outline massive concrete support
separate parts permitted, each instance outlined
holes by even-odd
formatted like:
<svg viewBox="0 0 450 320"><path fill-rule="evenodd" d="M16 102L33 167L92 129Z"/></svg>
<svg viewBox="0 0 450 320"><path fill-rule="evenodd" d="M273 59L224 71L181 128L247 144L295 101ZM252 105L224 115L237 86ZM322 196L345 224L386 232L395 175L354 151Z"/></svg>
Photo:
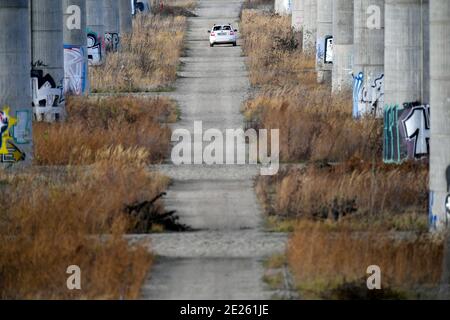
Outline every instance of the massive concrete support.
<svg viewBox="0 0 450 320"><path fill-rule="evenodd" d="M292 26L295 31L302 31L304 26L304 8L305 0L293 0L292 7Z"/></svg>
<svg viewBox="0 0 450 320"><path fill-rule="evenodd" d="M354 16L353 12L354 8L354 4L353 0L333 0L333 61L332 84L332 92L349 91L352 89L352 84L353 52L353 40L354 32L353 28L354 22Z"/></svg>
<svg viewBox="0 0 450 320"><path fill-rule="evenodd" d="M333 0L318 0L317 5L317 31L316 54L316 68L319 83L327 83L331 84L332 71L333 65L333 26L332 17L333 17L332 4Z"/></svg>
<svg viewBox="0 0 450 320"><path fill-rule="evenodd" d="M118 50L120 41L120 34L119 36L120 29L119 6L119 2L116 0L102 0L103 2L104 21L105 27L105 43L106 51L113 52Z"/></svg>
<svg viewBox="0 0 450 320"><path fill-rule="evenodd" d="M430 44L431 60L430 68L431 82L431 99L430 103L431 113L431 144L430 167L431 211L430 209L431 220L435 222L435 227L442 230L449 226L450 218L450 108L450 48L449 44L450 26L450 1L446 0L432 0L430 6L430 24L431 28L430 32L431 38Z"/></svg>
<svg viewBox="0 0 450 320"><path fill-rule="evenodd" d="M119 0L119 4L120 26L120 35L132 33L132 8L131 1L129 0Z"/></svg>
<svg viewBox="0 0 450 320"><path fill-rule="evenodd" d="M1 0L0 5L0 47L0 161L2 166L14 163L30 164L33 157L32 136L32 102L30 82L30 66L31 58L29 14L29 0Z"/></svg>
<svg viewBox="0 0 450 320"><path fill-rule="evenodd" d="M64 63L63 38L62 2L50 0L31 0L31 41L32 63L31 82L32 80L32 98L34 114L37 120L53 121L58 120L63 118L65 113L64 90Z"/></svg>
<svg viewBox="0 0 450 320"><path fill-rule="evenodd" d="M384 101L384 38L385 14L384 0L354 0L354 46L353 69L353 117L358 118L367 114L373 114L381 117L383 115Z"/></svg>
<svg viewBox="0 0 450 320"><path fill-rule="evenodd" d="M426 60L427 55L424 49L424 41L429 35L424 24L427 20L428 12L428 0L386 0L385 15L386 20L385 41L385 105L402 105L406 103L418 101L423 104L428 104L427 98L429 90L429 84L426 78L429 61Z"/></svg>
<svg viewBox="0 0 450 320"><path fill-rule="evenodd" d="M99 65L104 61L105 47L104 37L105 31L104 21L103 4L103 0L86 0L87 14L87 37L88 55L89 65Z"/></svg>
<svg viewBox="0 0 450 320"><path fill-rule="evenodd" d="M303 42L303 52L310 54L314 54L316 49L317 25L317 0L304 0L304 19Z"/></svg>
<svg viewBox="0 0 450 320"><path fill-rule="evenodd" d="M291 24L294 31L299 42L300 48L302 48L303 37L304 21L304 6L305 0L293 0L292 7L292 11Z"/></svg>
<svg viewBox="0 0 450 320"><path fill-rule="evenodd" d="M87 94L89 90L88 85L88 69L87 46L86 17L86 0L63 0L63 29L64 51L64 61L65 75L64 88L66 93L76 95Z"/></svg>

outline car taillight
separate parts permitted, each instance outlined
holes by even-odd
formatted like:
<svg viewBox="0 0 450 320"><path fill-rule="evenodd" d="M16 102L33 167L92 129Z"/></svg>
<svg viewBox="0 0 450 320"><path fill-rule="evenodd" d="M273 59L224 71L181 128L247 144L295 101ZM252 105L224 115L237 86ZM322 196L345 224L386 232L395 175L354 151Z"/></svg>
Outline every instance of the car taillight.
<svg viewBox="0 0 450 320"><path fill-rule="evenodd" d="M215 36L215 33L213 32L211 32L211 36Z"/></svg>
<svg viewBox="0 0 450 320"><path fill-rule="evenodd" d="M234 32L232 31L231 30L230 35L234 35Z"/></svg>

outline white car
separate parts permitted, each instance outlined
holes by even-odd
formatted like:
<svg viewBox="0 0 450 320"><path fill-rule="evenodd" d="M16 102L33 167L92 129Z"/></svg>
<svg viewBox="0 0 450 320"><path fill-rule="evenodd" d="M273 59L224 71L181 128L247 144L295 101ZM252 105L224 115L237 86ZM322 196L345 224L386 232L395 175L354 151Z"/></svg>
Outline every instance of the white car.
<svg viewBox="0 0 450 320"><path fill-rule="evenodd" d="M214 25L211 30L207 30L210 35L209 40L211 48L212 47L217 44L231 44L234 46L238 45L237 44L237 29L233 29L233 28L230 24L227 24L223 25Z"/></svg>

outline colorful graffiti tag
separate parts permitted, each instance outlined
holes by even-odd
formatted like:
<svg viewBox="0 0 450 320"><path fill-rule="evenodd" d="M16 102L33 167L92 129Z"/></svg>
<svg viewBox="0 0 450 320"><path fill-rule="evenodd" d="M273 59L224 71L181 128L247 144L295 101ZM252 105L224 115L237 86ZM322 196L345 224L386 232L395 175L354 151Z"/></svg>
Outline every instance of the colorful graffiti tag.
<svg viewBox="0 0 450 320"><path fill-rule="evenodd" d="M398 106L386 106L384 112L384 161L388 163L399 163L406 160L416 160L426 158L429 154L430 124L430 109L429 105L423 105L416 102L414 103L405 103L402 107Z"/></svg>
<svg viewBox="0 0 450 320"><path fill-rule="evenodd" d="M115 52L118 50L120 42L120 38L118 33L105 33L105 41L106 51L109 52Z"/></svg>
<svg viewBox="0 0 450 320"><path fill-rule="evenodd" d="M102 60L103 38L93 31L89 29L88 30L87 36L88 56L88 60L90 65L100 65L102 61Z"/></svg>
<svg viewBox="0 0 450 320"><path fill-rule="evenodd" d="M16 118L10 116L10 107L5 107L0 113L0 131L1 135L0 144L0 163L13 163L25 160L25 154L12 142L14 134L12 137L11 132L19 122Z"/></svg>
<svg viewBox="0 0 450 320"><path fill-rule="evenodd" d="M76 46L64 45L64 61L65 71L64 88L66 93L77 95L81 95L85 93L86 89L87 74L86 53L86 49L82 47Z"/></svg>
<svg viewBox="0 0 450 320"><path fill-rule="evenodd" d="M353 75L353 117L357 119L366 116L374 116L380 118L383 116L384 97L384 74L375 77L373 81L369 79L365 79L365 74L361 72L356 75ZM365 85L366 80L370 82Z"/></svg>

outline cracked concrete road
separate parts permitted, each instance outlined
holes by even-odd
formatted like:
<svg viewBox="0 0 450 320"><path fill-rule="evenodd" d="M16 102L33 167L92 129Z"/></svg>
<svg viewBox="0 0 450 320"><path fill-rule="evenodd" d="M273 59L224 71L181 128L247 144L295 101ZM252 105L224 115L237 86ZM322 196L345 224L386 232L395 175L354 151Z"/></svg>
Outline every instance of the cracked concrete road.
<svg viewBox="0 0 450 320"><path fill-rule="evenodd" d="M264 231L262 212L254 191L254 177L259 173L258 168L250 166L184 166L162 165L158 169L172 178L174 182L168 193L166 204L167 210L177 210L182 222L199 231L186 233L173 233L136 236L136 240L151 238L151 249L159 256L142 291L142 299L271 299L272 293L262 280L264 271L262 263L264 258L285 249L286 238L284 234L269 233ZM207 30L214 24L231 23L238 28L238 17L243 0L199 0L195 18L189 18L189 28L187 34L187 54L182 60L183 66L176 84L176 91L170 94L178 101L182 114L182 120L174 127L192 130L194 121L203 121L203 129L216 128L221 130L243 128L243 118L240 109L250 87L241 47L223 46L209 47Z"/></svg>

